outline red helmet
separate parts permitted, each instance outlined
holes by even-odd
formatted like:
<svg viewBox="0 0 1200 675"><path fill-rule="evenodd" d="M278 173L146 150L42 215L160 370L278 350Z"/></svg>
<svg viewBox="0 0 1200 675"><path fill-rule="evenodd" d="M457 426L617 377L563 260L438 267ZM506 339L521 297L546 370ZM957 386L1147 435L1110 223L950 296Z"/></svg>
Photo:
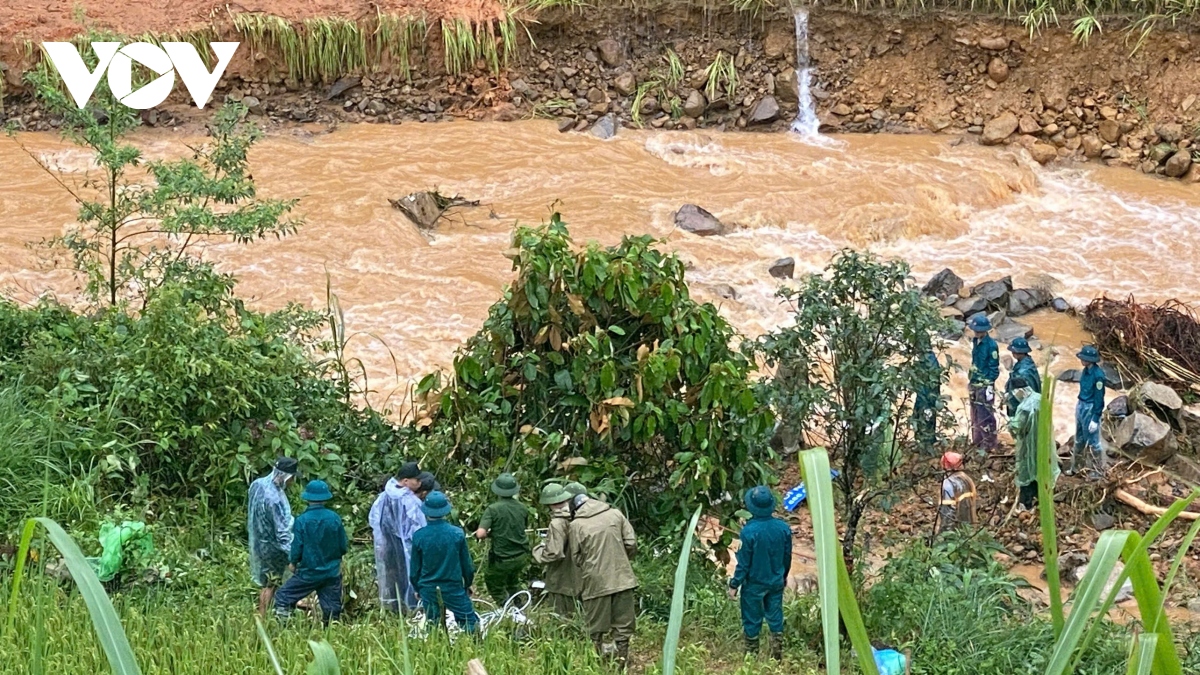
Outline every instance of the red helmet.
<svg viewBox="0 0 1200 675"><path fill-rule="evenodd" d="M962 468L963 458L961 454L954 452L945 452L941 459L941 466L944 471L951 471L959 470Z"/></svg>

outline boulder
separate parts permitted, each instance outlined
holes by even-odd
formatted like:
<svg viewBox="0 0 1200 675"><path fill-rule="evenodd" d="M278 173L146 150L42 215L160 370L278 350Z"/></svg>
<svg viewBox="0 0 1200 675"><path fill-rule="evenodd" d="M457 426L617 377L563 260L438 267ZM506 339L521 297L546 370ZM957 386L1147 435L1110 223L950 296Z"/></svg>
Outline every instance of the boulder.
<svg viewBox="0 0 1200 675"><path fill-rule="evenodd" d="M1001 143L1017 130L1019 125L1019 121L1016 115L1007 111L987 122L984 126L982 134L981 141L984 145L997 145Z"/></svg>
<svg viewBox="0 0 1200 675"><path fill-rule="evenodd" d="M1003 343L1009 343L1018 338L1029 338L1033 336L1034 331L1031 326L1009 319L998 324L994 330L994 334L997 341Z"/></svg>
<svg viewBox="0 0 1200 675"><path fill-rule="evenodd" d="M768 123L778 119L780 108L778 103L774 96L767 95L753 105L747 121L751 124L759 124Z"/></svg>
<svg viewBox="0 0 1200 675"><path fill-rule="evenodd" d="M1012 290L1012 281L1011 277L1005 277L1001 279L984 282L972 288L971 294L982 298L987 304L988 308L1003 308L1007 307L1008 296Z"/></svg>
<svg viewBox="0 0 1200 675"><path fill-rule="evenodd" d="M852 108L845 103L837 103L831 110L833 115L845 117L846 116L850 116L853 112Z"/></svg>
<svg viewBox="0 0 1200 675"><path fill-rule="evenodd" d="M781 101L787 103L797 103L799 99L796 71L789 69L774 76L774 95Z"/></svg>
<svg viewBox="0 0 1200 675"><path fill-rule="evenodd" d="M1133 384L1124 378L1111 363L1105 362L1100 364L1101 369L1106 381L1106 386L1111 389L1117 389L1124 390L1129 388Z"/></svg>
<svg viewBox="0 0 1200 675"><path fill-rule="evenodd" d="M730 284L716 284L712 286L712 290L715 295L723 299L732 300L737 300L739 296L738 292Z"/></svg>
<svg viewBox="0 0 1200 675"><path fill-rule="evenodd" d="M1111 400L1106 406L1105 411L1109 416L1117 418L1123 418L1128 416L1131 412L1131 408L1128 396L1122 395Z"/></svg>
<svg viewBox="0 0 1200 675"><path fill-rule="evenodd" d="M1070 304L1062 297L1057 297L1052 300L1051 307L1057 312L1061 313L1069 311L1071 308Z"/></svg>
<svg viewBox="0 0 1200 675"><path fill-rule="evenodd" d="M1039 164L1044 165L1056 159L1058 155L1057 147L1050 144L1038 142L1033 144L1029 151L1033 159Z"/></svg>
<svg viewBox="0 0 1200 675"><path fill-rule="evenodd" d="M1019 125L1018 129L1021 134L1031 135L1036 134L1042 130L1041 127L1033 117L1029 115L1022 115L1019 120Z"/></svg>
<svg viewBox="0 0 1200 675"><path fill-rule="evenodd" d="M592 127L590 133L594 136L603 140L611 139L617 134L617 123L614 115L610 114L599 118Z"/></svg>
<svg viewBox="0 0 1200 675"><path fill-rule="evenodd" d="M712 236L724 234L725 226L712 214L706 210L694 204L684 204L674 215L674 222L676 227L700 236Z"/></svg>
<svg viewBox="0 0 1200 675"><path fill-rule="evenodd" d="M1155 463L1161 463L1171 458L1177 450L1177 442L1171 426L1151 416L1136 412L1122 420L1113 433L1113 443L1124 451L1136 457Z"/></svg>
<svg viewBox="0 0 1200 675"><path fill-rule="evenodd" d="M1094 135L1088 134L1082 138L1081 144L1085 157L1092 159L1100 157L1103 151L1103 141Z"/></svg>
<svg viewBox="0 0 1200 675"><path fill-rule="evenodd" d="M986 37L980 39L978 44L983 49L991 51L1002 51L1008 48L1009 44L1008 38L1004 37Z"/></svg>
<svg viewBox="0 0 1200 675"><path fill-rule="evenodd" d="M1184 134L1182 125L1177 123L1168 123L1166 124L1160 124L1155 126L1155 132L1162 141L1166 143L1176 143L1183 139Z"/></svg>
<svg viewBox="0 0 1200 675"><path fill-rule="evenodd" d="M1120 124L1114 120L1103 120L1098 125L1098 131L1102 139L1109 144L1119 142L1120 136Z"/></svg>
<svg viewBox="0 0 1200 675"><path fill-rule="evenodd" d="M1081 378L1081 369L1073 368L1062 371L1059 375L1056 376L1057 381L1068 383L1079 383Z"/></svg>
<svg viewBox="0 0 1200 675"><path fill-rule="evenodd" d="M964 280L947 267L933 276L921 289L924 295L938 298L944 300L952 295L959 295L965 284Z"/></svg>
<svg viewBox="0 0 1200 675"><path fill-rule="evenodd" d="M1172 178L1180 178L1187 174L1192 164L1191 154L1189 149L1182 149L1172 155L1167 161L1164 168L1165 175Z"/></svg>
<svg viewBox="0 0 1200 675"><path fill-rule="evenodd" d="M779 278L792 278L794 273L795 263L793 257L786 257L776 260L769 268L769 272L772 277Z"/></svg>
<svg viewBox="0 0 1200 675"><path fill-rule="evenodd" d="M577 125L577 120L572 117L564 117L559 119L558 124L558 131L561 133L565 133L573 129Z"/></svg>
<svg viewBox="0 0 1200 675"><path fill-rule="evenodd" d="M361 77L355 76L344 76L335 81L327 94L326 99L331 100L340 96L346 92L361 85Z"/></svg>
<svg viewBox="0 0 1200 675"><path fill-rule="evenodd" d="M1013 317L1021 316L1042 308L1050 304L1052 300L1050 293L1042 289L1032 288L1034 289L1018 289L1011 292L1008 297L1007 314Z"/></svg>
<svg viewBox="0 0 1200 675"><path fill-rule="evenodd" d="M947 340L958 340L963 337L966 326L964 321L953 319L949 319L947 328L938 335Z"/></svg>
<svg viewBox="0 0 1200 675"><path fill-rule="evenodd" d="M683 111L686 116L698 119L703 116L707 105L707 101L703 93L697 90L693 90L688 96L683 105Z"/></svg>
<svg viewBox="0 0 1200 675"><path fill-rule="evenodd" d="M254 96L245 96L242 101L242 103L247 109L249 113L260 115L264 113L260 100Z"/></svg>
<svg viewBox="0 0 1200 675"><path fill-rule="evenodd" d="M614 88L620 95L627 96L633 95L637 89L637 80L635 75L629 72L625 72L618 76L614 81Z"/></svg>
<svg viewBox="0 0 1200 675"><path fill-rule="evenodd" d="M1170 387L1154 382L1143 382L1136 386L1130 393L1130 399L1135 410L1149 414L1177 429L1182 428L1181 413L1183 402L1179 395Z"/></svg>
<svg viewBox="0 0 1200 675"><path fill-rule="evenodd" d="M962 312L953 307L942 307L939 311L942 317L961 321L965 318Z"/></svg>
<svg viewBox="0 0 1200 675"><path fill-rule="evenodd" d="M993 57L989 63L987 68L987 72L991 80L998 84L1006 81L1009 76L1009 67L1005 61L998 57Z"/></svg>
<svg viewBox="0 0 1200 675"><path fill-rule="evenodd" d="M614 67L620 65L625 62L625 56L624 51L621 45L618 41L611 39L603 39L596 45L601 59L607 66Z"/></svg>
<svg viewBox="0 0 1200 675"><path fill-rule="evenodd" d="M977 313L983 312L987 307L986 301L979 297L975 296L968 296L970 297L960 299L954 306L955 309L965 316L969 317Z"/></svg>

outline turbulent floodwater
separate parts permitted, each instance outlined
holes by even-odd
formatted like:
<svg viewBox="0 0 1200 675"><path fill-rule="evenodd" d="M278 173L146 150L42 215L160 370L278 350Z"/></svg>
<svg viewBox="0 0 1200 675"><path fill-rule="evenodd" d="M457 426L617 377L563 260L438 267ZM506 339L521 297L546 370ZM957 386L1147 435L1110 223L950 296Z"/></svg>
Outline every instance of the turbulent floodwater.
<svg viewBox="0 0 1200 675"><path fill-rule="evenodd" d="M557 132L549 122L347 126L330 133L292 129L260 143L252 157L254 175L267 197L298 197L306 224L297 236L245 246L208 241L202 254L241 279L240 292L268 309L292 300L323 307L327 274L346 312L349 328L382 338L358 337L354 349L373 371L372 387L386 397L429 369L448 364L456 347L477 329L512 274L505 252L513 223L536 224L560 209L577 240L613 244L626 234L653 234L694 264L689 274L695 297L713 301L745 334L758 334L787 320L766 267L776 258L793 256L799 273L817 270L842 246L864 247L909 260L919 281L948 265L971 283L1011 273L1018 284L1053 283L1064 297L1078 304L1102 294L1200 302L1200 189L1101 167L1044 170L1014 151L958 144L943 136L851 136L832 147L818 147L781 134L658 133L624 132L611 141ZM26 134L0 141L0 291L24 301L50 290L69 297L77 287L68 272L48 267L44 255L26 245L61 233L75 217L72 199L18 144L48 163L63 181L78 183L90 165L90 156L48 135ZM483 202L480 208L460 210L430 238L421 234L386 200L433 187ZM698 203L738 229L727 236L703 239L673 229L671 213L685 202ZM1043 343L1063 346L1061 357L1045 352L1037 359L1060 371L1084 337L1074 322L1051 315L1034 320ZM158 131L136 137L150 157L175 156L196 140ZM735 288L737 299L721 299L713 289L723 283Z"/></svg>

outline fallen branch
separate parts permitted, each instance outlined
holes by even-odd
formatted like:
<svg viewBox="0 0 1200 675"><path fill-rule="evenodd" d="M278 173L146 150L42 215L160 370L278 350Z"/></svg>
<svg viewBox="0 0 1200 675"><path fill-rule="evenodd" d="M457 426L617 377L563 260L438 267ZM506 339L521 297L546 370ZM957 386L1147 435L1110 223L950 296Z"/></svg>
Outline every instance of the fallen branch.
<svg viewBox="0 0 1200 675"><path fill-rule="evenodd" d="M1151 505L1136 497L1123 489L1118 489L1114 494L1115 498L1119 501L1131 507L1145 515L1152 516L1162 516L1167 510L1167 508ZM1179 514L1178 518L1194 521L1200 519L1200 513L1185 510Z"/></svg>

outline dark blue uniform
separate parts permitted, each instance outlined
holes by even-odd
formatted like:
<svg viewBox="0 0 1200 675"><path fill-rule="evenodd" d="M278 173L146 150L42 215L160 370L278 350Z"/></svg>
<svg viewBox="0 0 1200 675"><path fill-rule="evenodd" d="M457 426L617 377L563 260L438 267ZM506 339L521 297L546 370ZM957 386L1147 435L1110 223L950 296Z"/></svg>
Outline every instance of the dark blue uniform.
<svg viewBox="0 0 1200 675"><path fill-rule="evenodd" d="M342 610L342 579L340 563L347 550L348 542L346 531L338 514L319 503L310 503L306 511L294 521L294 534L289 559L291 564L295 566L295 573L278 591L275 597L276 613L284 617L289 616L299 601L313 592L317 593L325 622L338 618Z"/></svg>
<svg viewBox="0 0 1200 675"><path fill-rule="evenodd" d="M782 598L791 566L792 535L790 527L782 520L771 516L755 516L742 529L740 535L741 545L737 552L737 566L730 584L731 588L740 588L741 599L740 604L744 632L747 638L755 639L759 636L764 617L772 634L780 634L783 630Z"/></svg>
<svg viewBox="0 0 1200 675"><path fill-rule="evenodd" d="M462 529L439 518L429 520L428 524L413 534L410 567L410 582L419 594L427 620L437 621L444 610L452 612L457 623L468 632L473 632L477 629L478 618L467 590L474 582L475 570L467 546L465 535Z"/></svg>
<svg viewBox="0 0 1200 675"><path fill-rule="evenodd" d="M1041 377L1036 365L1031 357L1027 356L1016 361L1011 371L1005 387L1007 413L1010 418L1014 417L1019 403L1015 395L1014 379L1023 379L1027 386L1037 393L1041 394Z"/></svg>
<svg viewBox="0 0 1200 675"><path fill-rule="evenodd" d="M1080 380L1080 388L1076 410L1075 453L1072 464L1076 464L1080 453L1086 448L1090 449L1091 455L1090 459L1095 463L1093 468L1099 469L1103 468L1099 429L1102 413L1104 409L1105 385L1105 376L1099 365L1092 363L1083 368Z"/></svg>
<svg viewBox="0 0 1200 675"><path fill-rule="evenodd" d="M985 334L982 338L973 338L972 363L969 378L969 390L971 409L972 443L980 450L987 451L995 448L997 441L996 437L997 425L994 413L994 384L999 375L999 351L994 339Z"/></svg>

